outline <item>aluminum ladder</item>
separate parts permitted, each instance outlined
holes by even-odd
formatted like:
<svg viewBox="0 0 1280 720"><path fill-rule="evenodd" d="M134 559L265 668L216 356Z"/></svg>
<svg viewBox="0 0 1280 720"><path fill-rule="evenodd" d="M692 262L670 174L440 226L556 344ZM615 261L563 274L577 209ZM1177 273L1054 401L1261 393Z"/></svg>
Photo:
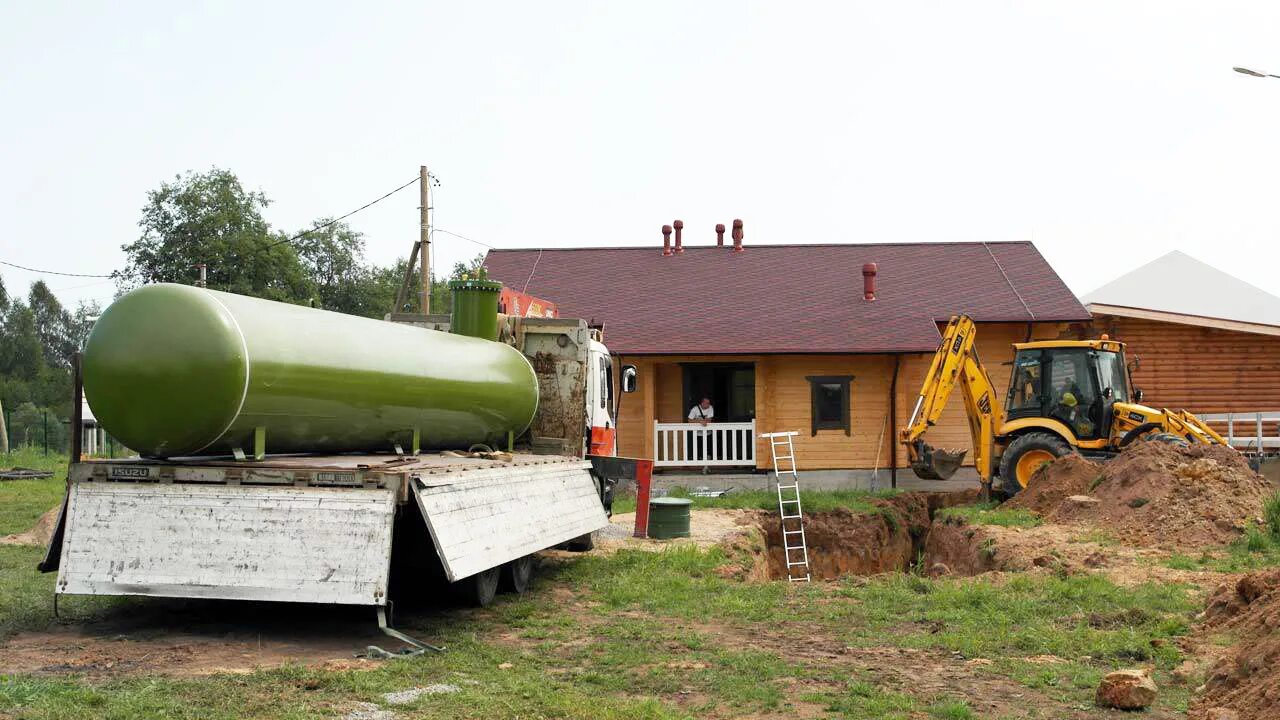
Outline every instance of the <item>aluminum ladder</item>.
<svg viewBox="0 0 1280 720"><path fill-rule="evenodd" d="M769 439L780 515L785 564L789 582L810 582L811 577L800 494L795 462L795 452L792 438L800 434L794 431L761 434L761 438ZM790 482L784 485L783 474L789 475Z"/></svg>

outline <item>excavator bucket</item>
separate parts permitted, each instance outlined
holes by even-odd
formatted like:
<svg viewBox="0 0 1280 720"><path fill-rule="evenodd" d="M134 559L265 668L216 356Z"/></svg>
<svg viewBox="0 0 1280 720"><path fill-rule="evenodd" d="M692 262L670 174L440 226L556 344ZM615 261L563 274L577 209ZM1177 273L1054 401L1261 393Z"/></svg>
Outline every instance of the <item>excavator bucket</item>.
<svg viewBox="0 0 1280 720"><path fill-rule="evenodd" d="M916 475L922 479L943 480L950 479L961 465L968 450L948 450L934 448L922 442L919 447L916 459L912 462L911 466Z"/></svg>

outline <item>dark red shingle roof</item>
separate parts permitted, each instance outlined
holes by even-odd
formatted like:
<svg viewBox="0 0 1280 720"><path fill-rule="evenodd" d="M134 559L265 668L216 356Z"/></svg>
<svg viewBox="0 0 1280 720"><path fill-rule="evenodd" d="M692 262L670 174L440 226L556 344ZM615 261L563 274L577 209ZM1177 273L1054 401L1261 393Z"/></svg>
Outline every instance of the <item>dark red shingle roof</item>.
<svg viewBox="0 0 1280 720"><path fill-rule="evenodd" d="M804 245L747 245L744 252L734 254L730 248L687 246L683 254L664 258L659 247L492 250L484 261L491 278L558 304L562 316L583 318L605 323L606 339L614 354L712 354L928 352L939 342L935 323L963 311L979 321L1083 321L1090 315L1030 242L959 243ZM863 301L861 267L869 262L878 263L877 301Z"/></svg>

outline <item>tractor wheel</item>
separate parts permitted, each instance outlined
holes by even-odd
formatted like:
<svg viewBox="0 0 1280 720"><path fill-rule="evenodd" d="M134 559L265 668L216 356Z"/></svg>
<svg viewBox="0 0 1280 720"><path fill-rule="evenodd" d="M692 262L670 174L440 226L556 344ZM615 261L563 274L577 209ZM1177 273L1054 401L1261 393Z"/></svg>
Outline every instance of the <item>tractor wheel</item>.
<svg viewBox="0 0 1280 720"><path fill-rule="evenodd" d="M1004 452L1000 460L999 472L1005 497L1012 497L1025 488L1034 474L1041 466L1058 458L1074 452L1071 446L1059 436L1047 433L1034 432L1017 437Z"/></svg>
<svg viewBox="0 0 1280 720"><path fill-rule="evenodd" d="M1157 442L1184 447L1190 445L1190 440L1169 432L1161 431L1162 425L1154 422L1140 425L1132 429L1121 438L1118 446L1125 448L1137 440L1152 442Z"/></svg>

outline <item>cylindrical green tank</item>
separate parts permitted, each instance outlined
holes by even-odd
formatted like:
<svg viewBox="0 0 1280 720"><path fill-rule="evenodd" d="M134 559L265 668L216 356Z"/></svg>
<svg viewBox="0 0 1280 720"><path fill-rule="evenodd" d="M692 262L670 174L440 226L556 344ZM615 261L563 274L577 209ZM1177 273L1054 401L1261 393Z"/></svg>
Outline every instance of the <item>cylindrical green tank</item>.
<svg viewBox="0 0 1280 720"><path fill-rule="evenodd" d="M661 497L650 500L649 509L648 537L655 539L668 539L686 537L690 537L690 513L692 501L686 498Z"/></svg>
<svg viewBox="0 0 1280 720"><path fill-rule="evenodd" d="M450 327L452 333L490 340L498 340L498 319L499 297L503 283L495 281L471 279L449 281L449 286L452 292L452 307Z"/></svg>
<svg viewBox="0 0 1280 720"><path fill-rule="evenodd" d="M473 338L182 285L160 284L141 287L116 300L98 319L82 352L85 395L99 423L109 434L144 455L159 457L227 454L238 448L252 455L258 428L265 430L265 449L269 453L387 451L397 444L408 451L417 430L423 449L466 448L475 442L504 443L508 432L521 433L532 422L538 403L538 383L529 361L512 346Z"/></svg>

